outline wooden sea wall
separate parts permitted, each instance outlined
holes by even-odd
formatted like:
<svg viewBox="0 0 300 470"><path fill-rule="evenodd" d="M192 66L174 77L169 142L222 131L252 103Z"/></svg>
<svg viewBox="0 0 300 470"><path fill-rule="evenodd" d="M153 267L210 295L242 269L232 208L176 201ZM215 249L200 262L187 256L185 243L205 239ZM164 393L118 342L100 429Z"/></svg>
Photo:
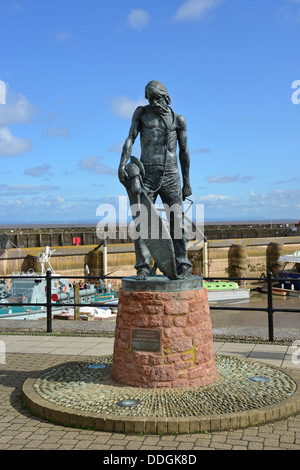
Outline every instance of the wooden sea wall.
<svg viewBox="0 0 300 470"><path fill-rule="evenodd" d="M277 259L280 254L293 254L295 250L300 250L300 237L295 236L291 237L281 237L215 240L208 240L208 276L213 277L259 277L264 274L270 269L276 269ZM104 266L107 265L107 272L114 276L125 276L134 275L135 254L133 243L107 244L107 257L103 247L96 249L98 245L60 246L50 246L50 250L55 250L50 260L51 266L55 272L68 276L83 276L87 274L98 276L104 274ZM0 276L8 275L19 272L27 272L30 268L36 271L40 270L40 265L37 260L39 253L44 251L44 247L29 247L27 248L12 248L0 250ZM194 275L204 273L203 256L203 251L201 247L200 249L189 251L189 257L192 262Z"/></svg>

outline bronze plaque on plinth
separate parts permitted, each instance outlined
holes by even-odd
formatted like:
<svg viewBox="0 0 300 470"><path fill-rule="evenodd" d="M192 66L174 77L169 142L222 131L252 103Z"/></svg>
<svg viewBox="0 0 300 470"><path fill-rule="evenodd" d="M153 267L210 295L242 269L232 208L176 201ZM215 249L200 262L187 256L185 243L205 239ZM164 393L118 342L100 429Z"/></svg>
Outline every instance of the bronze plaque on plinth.
<svg viewBox="0 0 300 470"><path fill-rule="evenodd" d="M141 351L160 352L161 348L161 331L158 329L146 329L140 328L142 329L133 328L132 330L131 351Z"/></svg>

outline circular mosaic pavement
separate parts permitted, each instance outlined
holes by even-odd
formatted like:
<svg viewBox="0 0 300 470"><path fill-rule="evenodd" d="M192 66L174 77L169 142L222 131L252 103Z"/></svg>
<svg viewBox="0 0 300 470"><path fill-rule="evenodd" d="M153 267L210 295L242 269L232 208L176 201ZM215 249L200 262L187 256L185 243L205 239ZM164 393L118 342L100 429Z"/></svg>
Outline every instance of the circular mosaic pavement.
<svg viewBox="0 0 300 470"><path fill-rule="evenodd" d="M46 401L68 409L77 410L83 412L113 415L120 417L124 416L141 417L154 417L158 418L218 415L256 409L279 403L293 395L297 389L297 385L291 377L281 370L264 364L230 356L220 356L216 355L216 366L218 374L218 380L211 385L199 387L185 388L145 389L116 385L110 378L112 357L102 357L83 362L72 362L57 367L46 372L34 381L34 391Z"/></svg>

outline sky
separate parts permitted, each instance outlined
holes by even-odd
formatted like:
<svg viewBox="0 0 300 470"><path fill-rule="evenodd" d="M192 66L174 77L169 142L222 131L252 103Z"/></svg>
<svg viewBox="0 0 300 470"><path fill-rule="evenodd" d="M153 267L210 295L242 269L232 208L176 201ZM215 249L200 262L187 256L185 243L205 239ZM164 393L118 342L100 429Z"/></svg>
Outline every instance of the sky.
<svg viewBox="0 0 300 470"><path fill-rule="evenodd" d="M103 207L117 206L127 195L117 176L122 147L128 135L132 114L137 106L148 104L144 96L146 84L151 80L161 81L168 88L172 109L186 119L187 127L193 207L204 205L204 221L300 219L300 71L299 66L300 0L109 0L0 0L0 224L49 223L99 223L103 217ZM140 156L139 137L133 149L133 155Z"/></svg>

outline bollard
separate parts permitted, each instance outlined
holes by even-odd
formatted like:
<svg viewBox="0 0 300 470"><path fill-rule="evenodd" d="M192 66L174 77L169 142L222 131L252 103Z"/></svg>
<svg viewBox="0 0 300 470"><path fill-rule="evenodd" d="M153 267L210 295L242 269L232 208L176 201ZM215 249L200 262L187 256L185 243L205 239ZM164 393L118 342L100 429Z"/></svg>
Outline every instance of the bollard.
<svg viewBox="0 0 300 470"><path fill-rule="evenodd" d="M272 272L272 273L275 278L278 277L278 271L279 271L282 264L278 261L280 256L285 253L284 252L284 244L282 243L275 243L271 242L267 248L266 257L267 255L267 270Z"/></svg>
<svg viewBox="0 0 300 470"><path fill-rule="evenodd" d="M247 247L244 245L237 245L233 244L230 248L229 253L229 277L240 278L244 277L247 271ZM242 285L242 281L238 281L239 285Z"/></svg>

